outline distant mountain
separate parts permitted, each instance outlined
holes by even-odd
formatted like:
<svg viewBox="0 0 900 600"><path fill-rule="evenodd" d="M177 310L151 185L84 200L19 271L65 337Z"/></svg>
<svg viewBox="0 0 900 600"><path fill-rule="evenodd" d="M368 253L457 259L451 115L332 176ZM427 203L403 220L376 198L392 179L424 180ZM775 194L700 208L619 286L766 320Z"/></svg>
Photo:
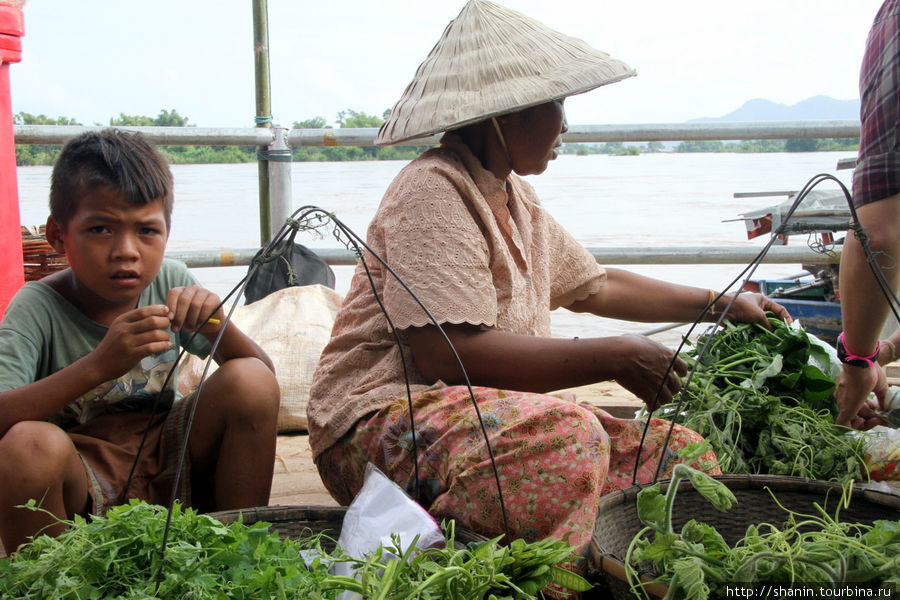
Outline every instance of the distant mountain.
<svg viewBox="0 0 900 600"><path fill-rule="evenodd" d="M709 117L692 119L687 122L718 122L777 121L816 120L846 120L859 119L859 113L860 103L858 99L852 100L838 100L822 95L818 95L789 106L760 98L748 101L738 109L720 117Z"/></svg>

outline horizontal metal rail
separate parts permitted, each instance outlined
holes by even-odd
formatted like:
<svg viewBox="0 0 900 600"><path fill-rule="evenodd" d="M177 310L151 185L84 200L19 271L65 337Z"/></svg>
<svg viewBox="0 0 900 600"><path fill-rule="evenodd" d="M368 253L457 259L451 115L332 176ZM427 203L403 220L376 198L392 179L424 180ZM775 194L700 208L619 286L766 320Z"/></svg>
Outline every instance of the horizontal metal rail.
<svg viewBox="0 0 900 600"><path fill-rule="evenodd" d="M762 248L756 247L719 246L699 247L686 247L587 247L598 263L605 265L670 264L692 265L701 264L748 264L755 260ZM183 262L191 268L234 266L248 266L260 249L249 248L226 251L169 251L166 256ZM840 264L840 248L824 254L804 246L772 246L762 262L770 264ZM311 249L327 263L334 266L356 264L356 255L350 250L339 248Z"/></svg>
<svg viewBox="0 0 900 600"><path fill-rule="evenodd" d="M860 124L855 120L831 120L826 121L724 122L637 124L607 125L573 125L563 137L564 143L729 140L823 138L859 138ZM277 131L287 131L286 137L289 147L373 146L378 128L299 129L267 128L136 127L124 127L120 129L140 131L155 145L226 145L267 146L274 141ZM14 125L15 144L61 144L85 131L98 130L103 127L39 125ZM435 145L441 136L434 136L404 142L398 145Z"/></svg>
<svg viewBox="0 0 900 600"><path fill-rule="evenodd" d="M139 131L152 143L159 145L182 145L267 146L275 140L275 130L266 128L231 128L167 127L130 127L122 126L117 129ZM105 127L95 126L14 125L15 144L62 144L86 131L99 131Z"/></svg>
<svg viewBox="0 0 900 600"><path fill-rule="evenodd" d="M860 125L858 121L850 120L832 120L828 121L729 122L710 122L665 124L588 125L572 127L563 137L563 141L569 143L592 142L663 141L742 140L769 139L827 138L855 138L860 136Z"/></svg>

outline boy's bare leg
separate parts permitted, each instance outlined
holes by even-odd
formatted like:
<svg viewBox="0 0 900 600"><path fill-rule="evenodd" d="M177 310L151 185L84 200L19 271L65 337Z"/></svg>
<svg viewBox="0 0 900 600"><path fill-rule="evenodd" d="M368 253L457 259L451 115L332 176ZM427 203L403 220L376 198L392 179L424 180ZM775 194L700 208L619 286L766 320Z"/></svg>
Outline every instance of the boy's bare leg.
<svg viewBox="0 0 900 600"><path fill-rule="evenodd" d="M277 418L280 394L274 374L260 361L254 358L241 358L228 361L211 374L203 384L189 440L192 480L195 485L210 482L212 489L196 489L192 491L195 508L202 511L242 508L267 505L273 476L277 429ZM203 501L209 499L209 506Z"/></svg>
<svg viewBox="0 0 900 600"><path fill-rule="evenodd" d="M56 523L56 519L70 519L86 510L88 503L88 487L85 469L70 438L59 428L49 423L33 421L24 421L16 424L0 439L0 537L7 552L12 552L32 536L39 533L57 535L65 529L64 525ZM43 512L14 507L27 503L31 498L57 518Z"/></svg>

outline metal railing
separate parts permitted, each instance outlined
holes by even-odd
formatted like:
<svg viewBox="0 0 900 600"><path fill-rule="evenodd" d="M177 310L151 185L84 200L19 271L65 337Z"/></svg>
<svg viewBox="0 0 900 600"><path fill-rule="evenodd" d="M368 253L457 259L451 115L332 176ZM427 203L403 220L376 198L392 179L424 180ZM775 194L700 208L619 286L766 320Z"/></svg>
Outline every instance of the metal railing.
<svg viewBox="0 0 900 600"><path fill-rule="evenodd" d="M674 123L606 125L573 125L563 137L563 143L734 140L821 138L859 138L860 126L858 120L831 120L827 121L809 121ZM372 146L378 128L290 129L275 126L268 128L139 127L122 126L121 129L139 131L152 143L160 145L228 145L269 146L281 137L291 148L335 146ZM96 126L15 125L14 129L15 144L62 144L83 132L104 128ZM436 144L441 136L437 135L397 144L411 146Z"/></svg>
<svg viewBox="0 0 900 600"><path fill-rule="evenodd" d="M708 264L748 264L756 258L760 248L749 246L680 246L676 247L586 247L592 255L601 265L685 265ZM183 262L192 268L239 266L248 266L259 249L250 248L222 251L169 251L166 256ZM840 249L836 248L826 253L817 252L805 246L790 247L784 246L771 246L762 262L769 264L840 264ZM334 266L356 265L356 255L350 250L338 248L310 248L327 263Z"/></svg>
<svg viewBox="0 0 900 600"><path fill-rule="evenodd" d="M270 224L269 235L273 235L292 211L290 157L290 148L336 146L372 146L378 128L290 129L277 126L248 128L158 127L123 127L127 130L139 131L152 143L159 145L224 145L260 147L259 160L268 164L267 198L260 202L260 222ZM730 122L676 123L571 126L563 138L563 143L578 143L831 138L859 138L860 126L857 120L832 120L825 121ZM603 264L747 264L757 255L754 247L618 247L589 248L593 256ZM104 128L99 126L15 125L14 130L15 144L62 144L84 132ZM259 248L225 251L174 252L167 254L193 268L248 265ZM763 261L767 263L840 263L839 251L824 256L805 247L772 247ZM357 259L351 251L343 249L312 249L328 263L334 265L353 265ZM440 135L405 142L399 145L436 145ZM261 236L261 245L268 241L264 231Z"/></svg>

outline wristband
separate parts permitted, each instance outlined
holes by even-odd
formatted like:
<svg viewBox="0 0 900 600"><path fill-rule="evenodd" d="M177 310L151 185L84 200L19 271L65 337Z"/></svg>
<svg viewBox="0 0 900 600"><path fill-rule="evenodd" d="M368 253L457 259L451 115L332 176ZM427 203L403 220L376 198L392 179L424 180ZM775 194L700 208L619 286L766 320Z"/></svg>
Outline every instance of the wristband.
<svg viewBox="0 0 900 600"><path fill-rule="evenodd" d="M842 363L858 367L867 368L871 368L877 360L880 350L880 341L871 355L865 356L856 355L848 351L844 344L844 331L838 337L836 346L838 358Z"/></svg>

